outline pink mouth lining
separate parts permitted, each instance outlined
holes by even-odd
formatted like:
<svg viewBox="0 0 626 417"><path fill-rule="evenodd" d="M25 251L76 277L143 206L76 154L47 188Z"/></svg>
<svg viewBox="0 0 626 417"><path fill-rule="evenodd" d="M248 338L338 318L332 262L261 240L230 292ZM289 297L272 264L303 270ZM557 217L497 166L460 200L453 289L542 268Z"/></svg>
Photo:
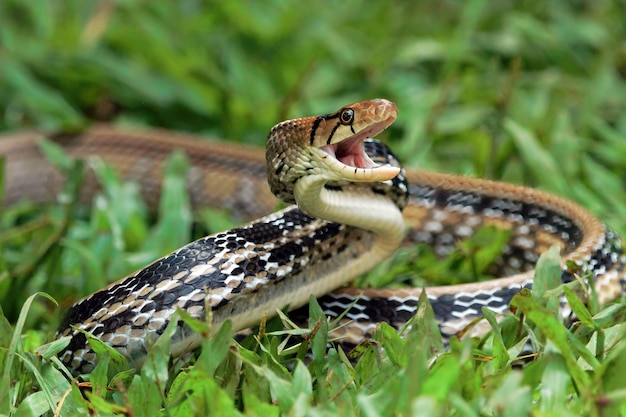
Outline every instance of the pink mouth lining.
<svg viewBox="0 0 626 417"><path fill-rule="evenodd" d="M364 150L364 141L371 133L378 134L390 123L388 122L378 123L350 138L337 143L323 146L319 148L345 165L357 168L368 169L376 168L379 166L371 160Z"/></svg>
<svg viewBox="0 0 626 417"><path fill-rule="evenodd" d="M338 143L324 146L321 149L342 163L351 167L367 169L378 167L377 166L364 151L364 147L363 138L357 136Z"/></svg>

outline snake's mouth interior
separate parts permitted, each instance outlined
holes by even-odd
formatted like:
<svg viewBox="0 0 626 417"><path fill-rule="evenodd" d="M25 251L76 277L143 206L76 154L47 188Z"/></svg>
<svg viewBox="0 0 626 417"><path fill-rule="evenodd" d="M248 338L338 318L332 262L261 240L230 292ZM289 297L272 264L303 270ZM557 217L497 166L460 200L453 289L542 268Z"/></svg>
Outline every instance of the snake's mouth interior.
<svg viewBox="0 0 626 417"><path fill-rule="evenodd" d="M379 167L374 161L373 162L364 150L364 142L365 136L361 135L358 135L334 144L326 145L320 148L322 150L343 164L356 168L369 169Z"/></svg>
<svg viewBox="0 0 626 417"><path fill-rule="evenodd" d="M343 164L355 168L368 169L381 167L369 158L364 149L364 139L373 137L383 131L395 120L395 115L381 122L375 123L351 137L336 143L332 143L319 148Z"/></svg>
<svg viewBox="0 0 626 417"><path fill-rule="evenodd" d="M400 168L386 164L378 164L372 160L365 151L364 146L365 139L372 138L381 132L395 120L395 113L386 119L372 124L354 135L339 141L322 146L318 149L331 158L325 158L326 163L332 172L343 180L359 182L366 182L387 181L397 176L400 172Z"/></svg>

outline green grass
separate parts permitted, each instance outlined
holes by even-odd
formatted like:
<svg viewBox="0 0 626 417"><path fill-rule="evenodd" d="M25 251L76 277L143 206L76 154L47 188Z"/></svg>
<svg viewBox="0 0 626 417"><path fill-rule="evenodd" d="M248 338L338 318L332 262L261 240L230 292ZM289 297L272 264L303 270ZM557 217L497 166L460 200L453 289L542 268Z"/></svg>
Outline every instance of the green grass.
<svg viewBox="0 0 626 417"><path fill-rule="evenodd" d="M149 125L189 131L262 146L270 126L283 119L335 110L344 104L378 96L394 100L400 109L400 118L384 136L405 164L529 185L572 198L626 237L626 6L620 1L568 2L454 1L393 2L336 1L304 2L143 2L132 0L115 2L7 1L0 3L0 131L34 127L50 129L76 128L100 119L123 125ZM0 415L51 415L63 397L63 412L135 415L245 414L250 415L447 415L484 416L625 415L626 393L624 379L623 305L583 307L572 300L581 323L568 331L555 317L552 292L517 296L518 316L508 316L486 339L455 342L443 353L426 304L406 338L383 326L355 365L340 351L326 349L327 326L315 327L317 312L313 303L311 329L317 329L300 350L281 345L287 334L302 333L275 319L268 327L276 332L235 344L226 330L210 338L193 369L166 362L167 340L153 350L154 361L135 376L114 360L103 360L91 379L94 388L82 393L65 379L52 354L60 348L49 343L63 312L76 298L95 290L209 230L204 216L194 219L180 186L186 166L184 158L173 156L164 180L168 190L159 208L145 208L133 186L120 181L106 166L96 167L105 188L97 203L88 208L75 204L76 175L66 184L64 204L42 208L26 203L1 209L0 225ZM521 370L515 367L522 332L533 334L542 355ZM556 260L552 256L538 278L549 284ZM50 150L51 157L74 173L75 164ZM61 307L38 295L39 291L52 295ZM307 348L316 354L314 361L304 361ZM446 275L437 264L432 274ZM402 264L390 274L405 273Z"/></svg>

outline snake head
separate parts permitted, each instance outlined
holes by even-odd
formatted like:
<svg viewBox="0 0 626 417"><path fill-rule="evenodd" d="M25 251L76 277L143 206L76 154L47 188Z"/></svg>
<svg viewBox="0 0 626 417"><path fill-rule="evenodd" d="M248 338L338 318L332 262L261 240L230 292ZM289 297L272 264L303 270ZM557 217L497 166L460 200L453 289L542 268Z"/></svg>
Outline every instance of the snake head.
<svg viewBox="0 0 626 417"><path fill-rule="evenodd" d="M394 103L385 99L374 99L345 106L336 112L324 115L290 120L277 124L269 133L266 156L268 169L268 180L273 193L283 201L294 202L293 186L300 178L315 176L323 176L327 182L378 182L391 180L399 174L400 168L386 164L378 165L368 156L364 149L364 140L376 136L397 119L398 110Z"/></svg>

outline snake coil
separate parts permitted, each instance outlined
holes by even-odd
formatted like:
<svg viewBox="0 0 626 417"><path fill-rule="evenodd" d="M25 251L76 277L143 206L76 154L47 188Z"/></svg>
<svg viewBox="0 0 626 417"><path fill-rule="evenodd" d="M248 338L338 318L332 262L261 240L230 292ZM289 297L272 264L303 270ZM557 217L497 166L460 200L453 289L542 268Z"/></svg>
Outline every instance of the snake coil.
<svg viewBox="0 0 626 417"><path fill-rule="evenodd" d="M189 185L193 203L228 206L244 218L268 213L276 203L260 179L266 168L271 190L283 200L300 204L268 215L243 226L197 240L76 303L68 312L58 332L72 339L60 358L75 375L92 371L97 358L80 329L95 336L127 356L137 367L143 362L147 346L161 334L178 307L197 318L205 318L210 307L215 329L228 318L236 329L245 328L289 304L292 308L306 303L310 294L317 295L326 314L334 318L346 312L343 340L355 344L371 333L377 322L385 321L398 327L415 313L421 289L385 290L346 288L335 291L391 254L403 240L404 222L409 226L407 241L428 243L440 257L450 252L458 240L470 236L486 224L509 229L513 235L493 268L502 278L484 282L425 289L445 338L458 333L487 306L498 313L506 312L511 297L522 288L531 288L537 257L553 244L562 248L564 282L573 279L566 263L579 265L579 272L592 278L601 302L611 301L623 293L626 261L621 240L588 212L570 201L532 189L508 184L416 170L401 175L397 160L384 145L370 139L394 121L398 111L393 103L381 99L348 105L335 113L281 122L269 132L267 160L256 150L218 143L202 142L190 137L163 131L135 132L101 126L79 134L54 138L72 155L83 158L96 153L142 184L142 191L148 202L158 200L158 171L164 157L174 148L185 148L193 164ZM25 132L0 139L0 154L7 156L5 205L25 196L39 202L51 199L62 181L37 150L37 134ZM172 353L176 355L199 346L200 336L180 325L173 339ZM95 189L90 178L87 189Z"/></svg>

